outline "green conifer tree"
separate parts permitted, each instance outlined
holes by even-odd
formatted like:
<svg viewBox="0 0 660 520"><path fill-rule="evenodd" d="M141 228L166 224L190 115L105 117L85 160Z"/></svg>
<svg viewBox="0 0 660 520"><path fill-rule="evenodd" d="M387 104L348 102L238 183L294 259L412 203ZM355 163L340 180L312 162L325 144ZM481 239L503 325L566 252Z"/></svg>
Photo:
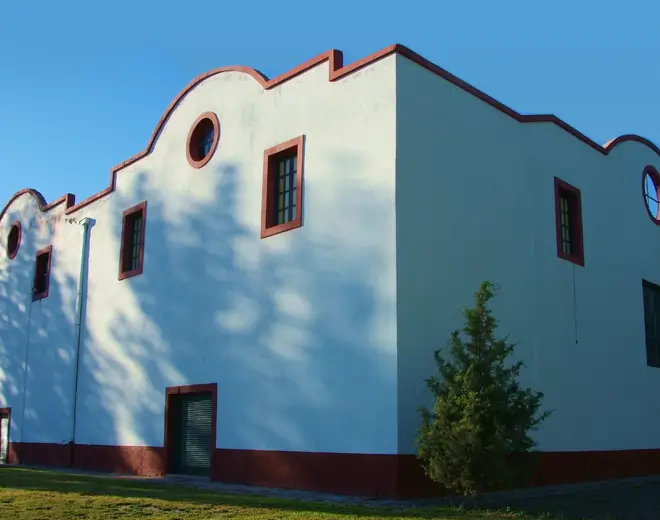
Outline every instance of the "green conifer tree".
<svg viewBox="0 0 660 520"><path fill-rule="evenodd" d="M490 282L483 282L475 296L475 307L463 310L465 321L461 334L459 330L453 332L448 346L451 358L446 360L439 349L434 353L440 376L427 379L427 386L436 398L432 412L421 407L422 423L417 441L418 456L428 476L448 489L466 495L475 495L489 490L505 488L520 482L532 468L529 463L530 457L524 455L534 449L535 443L529 435L550 413L538 413L544 394L519 386L518 378L523 362L512 363L508 360L516 345L508 343L508 337L497 339L495 334L498 323L488 305L498 289Z"/></svg>

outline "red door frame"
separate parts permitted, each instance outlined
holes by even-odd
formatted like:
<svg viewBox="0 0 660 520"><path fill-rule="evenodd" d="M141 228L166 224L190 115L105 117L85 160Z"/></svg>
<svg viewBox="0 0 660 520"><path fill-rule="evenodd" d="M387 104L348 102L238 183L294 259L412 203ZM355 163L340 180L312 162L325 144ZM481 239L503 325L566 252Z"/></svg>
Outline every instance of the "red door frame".
<svg viewBox="0 0 660 520"><path fill-rule="evenodd" d="M0 418L4 417L8 417L8 426L7 451L6 456L7 458L6 463L10 463L12 458L10 454L10 445L9 445L11 425L11 410L10 406L5 408L0 408ZM0 429L0 444L2 441L2 433Z"/></svg>
<svg viewBox="0 0 660 520"><path fill-rule="evenodd" d="M164 445L165 463L165 472L169 473L171 469L171 446L169 441L170 419L170 404L172 397L176 395L209 393L211 394L212 416L212 446L210 475L213 475L214 462L217 442L216 436L217 418L217 383L210 383L208 384L202 384L171 387L166 387L165 404Z"/></svg>

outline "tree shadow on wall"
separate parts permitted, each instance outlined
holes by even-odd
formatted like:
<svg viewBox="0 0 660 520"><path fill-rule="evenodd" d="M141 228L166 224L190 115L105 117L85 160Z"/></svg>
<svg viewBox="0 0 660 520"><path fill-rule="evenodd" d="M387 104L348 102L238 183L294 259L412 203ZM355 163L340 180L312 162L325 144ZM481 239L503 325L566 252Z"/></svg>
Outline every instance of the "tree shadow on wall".
<svg viewBox="0 0 660 520"><path fill-rule="evenodd" d="M2 373L0 384L1 407L11 407L13 419L10 425L10 441L18 440L20 436L19 426L22 413L25 388L25 360L32 300L30 289L32 284L31 275L33 258L30 252L34 249L34 237L23 230L22 242L15 258L11 261L4 255L0 278L0 366ZM21 220L19 215L8 216L8 221Z"/></svg>
<svg viewBox="0 0 660 520"><path fill-rule="evenodd" d="M390 432L374 427L395 412L396 376L395 338L386 338L383 345L376 344L374 329L390 318L376 302L372 278L380 257L371 232L352 229L353 219L373 219L380 209L373 192L360 207L334 208L345 214L349 246L368 244L349 260L341 249L346 244L317 242L303 229L261 241L259 208L246 212L252 197L242 185L250 176L236 165L225 165L207 173L220 179L207 194L173 211L171 205L180 203L149 187L146 174L140 175L130 200L114 194L115 213L142 200L148 200L145 264L142 275L121 282L126 299L104 302L106 318L103 328L88 329L84 357L86 376L80 420L107 434L102 444L163 446L165 387L209 383L218 383L217 448L231 449L361 453L390 451L396 444L396 422L393 418ZM298 467L296 481L314 481L316 468ZM118 220L113 233L118 243L121 230ZM98 304L90 300L89 309Z"/></svg>
<svg viewBox="0 0 660 520"><path fill-rule="evenodd" d="M54 442L54 435L63 443L69 440L72 402L71 397L74 378L74 325L73 320L75 300L71 301L71 295L75 295L77 279L58 270L58 249L52 250L52 266L57 274L51 274L48 296L42 300L32 301L32 290L35 255L37 250L53 243L53 236L44 234L37 222L49 219L47 214L32 214L30 209L17 214L10 214L7 219L20 221L22 228L21 243L16 257L10 260L5 256L0 278L0 366L2 373L0 384L0 405L12 407L9 442ZM57 425L44 419L53 416L58 417Z"/></svg>

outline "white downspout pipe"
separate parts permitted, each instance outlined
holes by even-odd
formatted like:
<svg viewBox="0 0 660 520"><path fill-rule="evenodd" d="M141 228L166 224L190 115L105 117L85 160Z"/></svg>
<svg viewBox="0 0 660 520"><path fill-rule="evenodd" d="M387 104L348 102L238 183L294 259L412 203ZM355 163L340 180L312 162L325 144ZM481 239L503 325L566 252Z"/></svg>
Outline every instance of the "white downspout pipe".
<svg viewBox="0 0 660 520"><path fill-rule="evenodd" d="M72 466L74 461L74 452L76 437L77 409L79 380L80 358L81 345L82 341L83 301L85 289L87 270L87 266L89 255L89 233L90 225L93 221L89 218L83 218L80 222L83 229L81 250L80 257L80 268L76 301L75 320L75 345L76 351L75 355L74 384L72 410L72 425L70 443L69 465Z"/></svg>

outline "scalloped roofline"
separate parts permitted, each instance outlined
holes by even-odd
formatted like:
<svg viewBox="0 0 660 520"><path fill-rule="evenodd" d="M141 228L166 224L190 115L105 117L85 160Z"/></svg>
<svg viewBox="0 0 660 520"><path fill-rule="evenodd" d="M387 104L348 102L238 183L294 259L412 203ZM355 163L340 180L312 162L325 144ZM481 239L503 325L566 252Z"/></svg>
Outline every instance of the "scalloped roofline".
<svg viewBox="0 0 660 520"><path fill-rule="evenodd" d="M645 145L660 156L660 148L648 139L634 134L625 134L600 145L564 121L553 114L539 114L523 115L502 103L401 44L394 44L344 67L342 51L336 50L329 50L276 77L269 79L262 73L250 67L242 66L232 66L217 68L199 75L189 82L171 102L159 120L145 148L140 152L111 168L109 186L76 204L74 194L68 193L49 203L38 190L28 188L20 190L14 194L0 212L0 221L14 200L25 194L30 194L36 201L41 211L46 212L61 204L65 204L65 214L70 214L113 192L116 187L116 176L119 171L147 156L152 152L157 137L171 114L184 97L196 86L207 78L226 72L241 72L250 76L266 90L272 89L328 60L329 66L329 82L337 81L382 59L394 54L398 54L446 80L504 113L521 123L552 123L558 126L603 155L608 155L618 144L629 141L635 141Z"/></svg>

